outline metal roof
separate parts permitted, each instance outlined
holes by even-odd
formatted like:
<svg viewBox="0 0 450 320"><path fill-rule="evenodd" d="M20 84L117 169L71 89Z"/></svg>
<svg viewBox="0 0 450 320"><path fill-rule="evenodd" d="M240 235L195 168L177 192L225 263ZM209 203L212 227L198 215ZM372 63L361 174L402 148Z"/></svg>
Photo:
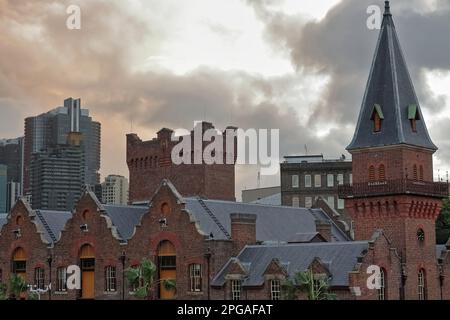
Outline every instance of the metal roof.
<svg viewBox="0 0 450 320"><path fill-rule="evenodd" d="M116 227L121 239L126 241L131 239L134 234L135 227L140 224L143 215L149 211L149 208L146 206L129 206L107 205L103 205L103 209L105 210L107 216L110 217L113 224Z"/></svg>
<svg viewBox="0 0 450 320"><path fill-rule="evenodd" d="M49 243L53 243L57 242L60 238L61 232L64 228L67 221L72 217L72 213L67 211L59 211L39 210L35 210L36 215L37 219L35 219L42 227L44 231L44 235L46 239Z"/></svg>
<svg viewBox="0 0 450 320"><path fill-rule="evenodd" d="M348 286L348 273L352 271L357 263L357 259L369 246L368 242L352 242L292 244L277 246L248 246L243 249L236 259L243 265L246 266L247 276L243 283L244 286L261 286L264 282L264 274L268 266L273 260L277 259L286 270L289 276L292 276L298 272L306 271L314 260L318 258L324 263L331 274L330 286ZM233 262L232 258L212 281L212 286L222 286Z"/></svg>
<svg viewBox="0 0 450 320"><path fill-rule="evenodd" d="M422 147L432 150L437 150L428 133L425 122L420 109L419 103L405 60L390 11L389 3L387 3L380 33L372 65L363 100L357 125L353 139L346 150L353 150L361 148L404 144ZM373 132L372 114L375 110L383 115L381 132ZM411 105L416 106L414 111L417 112L416 133L413 131L410 121Z"/></svg>
<svg viewBox="0 0 450 320"><path fill-rule="evenodd" d="M273 206L226 201L214 200L205 200L198 198L185 198L186 209L191 213L198 224L202 232L206 235L212 234L214 239L219 240L229 239L229 235L231 232L231 222L230 215L234 213L253 214L257 215L256 224L257 241L265 242L269 241L288 242L296 233L307 233L316 232L315 220L325 220L331 222L333 241L349 241L348 236L334 224L328 216L320 209L311 209L280 206ZM221 226L225 229L226 233L222 230Z"/></svg>

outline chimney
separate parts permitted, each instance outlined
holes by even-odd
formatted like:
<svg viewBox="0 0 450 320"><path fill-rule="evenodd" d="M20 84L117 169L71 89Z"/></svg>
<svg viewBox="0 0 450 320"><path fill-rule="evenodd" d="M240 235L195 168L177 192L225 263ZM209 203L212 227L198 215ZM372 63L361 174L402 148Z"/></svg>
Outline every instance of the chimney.
<svg viewBox="0 0 450 320"><path fill-rule="evenodd" d="M331 224L329 221L321 220L317 220L315 221L316 227L316 232L318 232L327 242L331 242L332 241Z"/></svg>
<svg viewBox="0 0 450 320"><path fill-rule="evenodd" d="M233 256L237 256L238 253L247 245L252 245L256 244L256 223L257 215L253 214L233 213L230 215L231 221L231 236L233 243Z"/></svg>

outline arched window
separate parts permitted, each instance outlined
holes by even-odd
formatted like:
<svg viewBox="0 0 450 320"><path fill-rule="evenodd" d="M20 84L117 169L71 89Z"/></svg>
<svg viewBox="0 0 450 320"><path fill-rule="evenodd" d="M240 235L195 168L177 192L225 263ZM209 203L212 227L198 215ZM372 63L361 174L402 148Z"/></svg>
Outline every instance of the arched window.
<svg viewBox="0 0 450 320"><path fill-rule="evenodd" d="M424 181L424 174L423 167L424 166L420 165L419 170L419 179L420 181Z"/></svg>
<svg viewBox="0 0 450 320"><path fill-rule="evenodd" d="M386 290L386 272L382 267L380 270L380 289L378 289L378 300L385 300L387 299Z"/></svg>
<svg viewBox="0 0 450 320"><path fill-rule="evenodd" d="M26 254L23 248L19 247L14 251L13 255L13 259L12 272L17 275L25 277L26 271L26 263L27 259Z"/></svg>
<svg viewBox="0 0 450 320"><path fill-rule="evenodd" d="M169 241L165 240L160 243L158 249L158 271L160 281L159 292L159 297L162 299L172 299L175 295L175 291L167 289L164 285L164 280L176 280L176 249L174 245Z"/></svg>
<svg viewBox="0 0 450 320"><path fill-rule="evenodd" d="M147 168L148 166L148 157L146 157L145 160L144 167Z"/></svg>
<svg viewBox="0 0 450 320"><path fill-rule="evenodd" d="M91 299L95 297L95 281L94 277L95 273L95 254L94 249L90 244L86 244L81 247L80 252L81 275L81 297L84 299Z"/></svg>
<svg viewBox="0 0 450 320"><path fill-rule="evenodd" d="M369 167L369 180L370 182L374 182L375 180L375 168L373 165Z"/></svg>
<svg viewBox="0 0 450 320"><path fill-rule="evenodd" d="M20 214L19 216L17 216L16 220L16 224L17 226L21 226L23 222L23 218Z"/></svg>
<svg viewBox="0 0 450 320"><path fill-rule="evenodd" d="M418 169L416 164L414 164L413 169L413 180L416 181L418 180Z"/></svg>
<svg viewBox="0 0 450 320"><path fill-rule="evenodd" d="M426 294L426 285L425 270L423 269L421 269L418 274L418 299L421 300L425 300L427 299Z"/></svg>
<svg viewBox="0 0 450 320"><path fill-rule="evenodd" d="M379 181L385 181L386 179L385 167L384 164L381 164L379 167Z"/></svg>
<svg viewBox="0 0 450 320"><path fill-rule="evenodd" d="M417 232L417 238L419 242L424 242L425 240L425 234L423 229L419 229Z"/></svg>

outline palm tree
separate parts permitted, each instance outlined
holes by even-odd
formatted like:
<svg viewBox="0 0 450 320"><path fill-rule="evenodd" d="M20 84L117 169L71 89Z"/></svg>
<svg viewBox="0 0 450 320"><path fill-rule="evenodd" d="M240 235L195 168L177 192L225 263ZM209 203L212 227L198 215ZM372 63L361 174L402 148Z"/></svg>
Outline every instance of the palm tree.
<svg viewBox="0 0 450 320"><path fill-rule="evenodd" d="M283 286L284 298L288 300L295 300L298 296L298 292L306 292L307 294L308 300L336 300L336 295L329 292L329 285L328 280L324 279L315 279L311 268L304 272L298 272L292 277L284 281Z"/></svg>
<svg viewBox="0 0 450 320"><path fill-rule="evenodd" d="M139 298L153 300L154 296L153 292L155 287L161 283L162 283L167 290L176 290L176 285L175 280L172 279L156 280L157 273L157 269L155 265L152 261L147 259L143 259L138 267L130 268L126 269L125 272L128 282L131 287L136 288L134 295Z"/></svg>
<svg viewBox="0 0 450 320"><path fill-rule="evenodd" d="M22 277L19 276L14 274L10 277L9 282L9 295L10 299L16 300L17 298L21 296L22 293L27 291L27 285L25 281Z"/></svg>

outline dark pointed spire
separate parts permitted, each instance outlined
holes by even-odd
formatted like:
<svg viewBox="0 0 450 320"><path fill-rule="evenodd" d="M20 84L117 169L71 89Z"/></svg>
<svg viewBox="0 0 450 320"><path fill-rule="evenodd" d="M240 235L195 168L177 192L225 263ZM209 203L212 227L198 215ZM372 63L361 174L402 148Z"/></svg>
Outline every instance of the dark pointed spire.
<svg viewBox="0 0 450 320"><path fill-rule="evenodd" d="M385 1L385 9L384 16L392 16L391 12L390 11L390 3L389 1Z"/></svg>
<svg viewBox="0 0 450 320"><path fill-rule="evenodd" d="M420 107L400 45L390 9L389 1L385 1L385 11L378 41L357 124L353 139L347 149L352 150L364 148L406 144L425 148L434 151L438 149L430 139Z"/></svg>

